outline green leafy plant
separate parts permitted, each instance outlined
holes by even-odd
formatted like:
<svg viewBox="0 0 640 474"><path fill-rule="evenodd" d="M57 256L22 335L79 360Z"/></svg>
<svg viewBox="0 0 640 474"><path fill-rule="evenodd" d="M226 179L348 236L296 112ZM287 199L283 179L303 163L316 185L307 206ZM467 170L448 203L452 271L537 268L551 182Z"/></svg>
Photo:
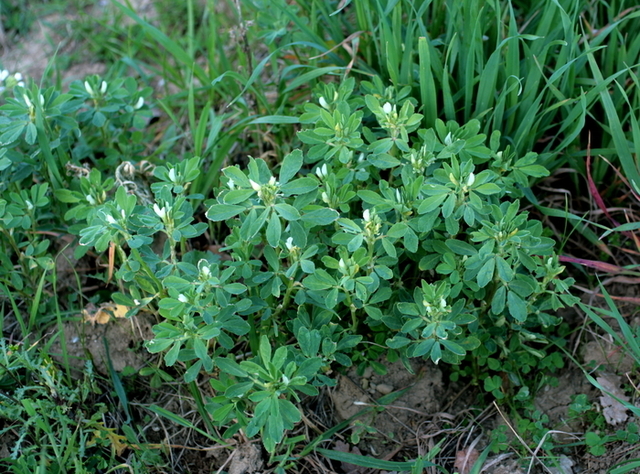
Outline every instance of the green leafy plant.
<svg viewBox="0 0 640 474"><path fill-rule="evenodd" d="M155 204L145 204L122 189L93 212L90 223L80 231L82 245L94 245L99 252L114 242L121 262L117 275L128 290L113 297L133 310L156 306L164 321L154 327L155 338L146 345L151 352L164 352L167 366L184 365L186 382L194 381L201 371L217 374L212 385L217 394L206 408L214 423L228 426L226 437L241 429L250 437L259 433L271 453L300 416L291 401L299 392L311 396L319 386L335 383L324 373L334 363L349 367L353 350L370 329L380 333L391 357L424 357L453 364L490 358L530 357L532 367L545 358L546 331L561 321L552 313L576 300L567 293L571 281L558 278L562 270L540 223L521 211L518 199L530 178L546 174L533 153L518 158L510 150L498 151L499 135L494 132L487 147L476 120L463 126L437 121L435 129L418 129L421 121L405 91L383 88L379 81L363 84L363 93L354 93L354 81L319 87L316 97L320 105L308 104L300 120L309 127L298 135L309 148L288 153L275 175L263 160L250 158L246 172L234 165L223 169L223 186L208 203L207 218L214 223L225 221L228 231L224 249L232 261L221 261L210 254L185 252L188 241L206 231L206 223L193 224L193 209L189 202L202 196L187 194L190 182L198 176L198 157L155 170ZM236 364L228 357L235 346L246 343L256 357ZM149 249L157 233L164 233L164 246L160 255ZM495 375L484 382L488 391L501 394ZM514 369L514 384L526 387L528 382ZM380 90L390 101L380 102L371 91ZM269 339L278 347L272 358Z"/></svg>

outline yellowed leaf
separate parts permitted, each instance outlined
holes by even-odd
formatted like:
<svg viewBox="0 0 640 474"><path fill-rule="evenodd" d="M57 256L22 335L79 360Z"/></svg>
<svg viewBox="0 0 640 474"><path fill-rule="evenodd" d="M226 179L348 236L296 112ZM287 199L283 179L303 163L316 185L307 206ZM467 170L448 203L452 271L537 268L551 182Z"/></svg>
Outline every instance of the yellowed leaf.
<svg viewBox="0 0 640 474"><path fill-rule="evenodd" d="M129 447L126 437L116 433L115 428L107 428L100 424L98 429L94 430L92 439L87 443L91 446L102 442L106 442L111 445L112 451L119 456Z"/></svg>
<svg viewBox="0 0 640 474"><path fill-rule="evenodd" d="M94 325L96 324L106 324L110 321L111 317L120 318L124 318L127 312L130 308L129 307L111 302L101 304L94 313L85 308L82 313L84 322L89 322Z"/></svg>

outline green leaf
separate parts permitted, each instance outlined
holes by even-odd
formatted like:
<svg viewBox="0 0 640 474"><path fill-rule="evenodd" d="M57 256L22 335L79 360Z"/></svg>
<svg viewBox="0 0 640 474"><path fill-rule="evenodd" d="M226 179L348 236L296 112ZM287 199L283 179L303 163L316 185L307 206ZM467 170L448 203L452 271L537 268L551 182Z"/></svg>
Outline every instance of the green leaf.
<svg viewBox="0 0 640 474"><path fill-rule="evenodd" d="M231 283L223 286L223 290L234 295L242 294L243 293L247 290L246 286L240 283Z"/></svg>
<svg viewBox="0 0 640 474"><path fill-rule="evenodd" d="M268 337L263 334L260 340L259 352L262 363L266 365L267 363L271 362L271 358L272 350Z"/></svg>
<svg viewBox="0 0 640 474"><path fill-rule="evenodd" d="M400 238L404 236L407 231L408 227L406 223L402 222L398 222L393 225L387 232L387 236L393 238Z"/></svg>
<svg viewBox="0 0 640 474"><path fill-rule="evenodd" d="M303 194L310 192L314 190L318 187L318 182L316 179L309 177L305 177L303 178L299 178L293 181L289 182L285 184L280 187L281 192L286 196L296 195Z"/></svg>
<svg viewBox="0 0 640 474"><path fill-rule="evenodd" d="M549 175L549 170L541 165L529 165L520 167L516 169L531 177L540 178L545 177Z"/></svg>
<svg viewBox="0 0 640 474"><path fill-rule="evenodd" d="M320 268L316 268L315 272L307 277L302 281L303 285L310 290L322 290L331 288L336 285L336 281L324 270Z"/></svg>
<svg viewBox="0 0 640 474"><path fill-rule="evenodd" d="M249 179L244 172L243 172L236 166L230 166L222 170L223 174L228 178L233 180L236 185L245 188L251 188L251 184Z"/></svg>
<svg viewBox="0 0 640 474"><path fill-rule="evenodd" d="M244 202L256 192L252 189L235 189L228 192L224 195L224 202L227 204L236 204Z"/></svg>
<svg viewBox="0 0 640 474"><path fill-rule="evenodd" d="M395 167L400 165L401 163L399 160L390 155L386 153L381 153L379 154L372 154L367 157L367 160L377 168L382 169L386 169Z"/></svg>
<svg viewBox="0 0 640 474"><path fill-rule="evenodd" d="M272 213L267 226L266 233L267 243L268 241L269 245L275 248L279 246L282 229L280 218L276 213Z"/></svg>
<svg viewBox="0 0 640 474"><path fill-rule="evenodd" d="M300 219L301 216L298 210L294 207L288 204L282 203L273 205L278 214L284 219L288 221L294 221Z"/></svg>
<svg viewBox="0 0 640 474"><path fill-rule="evenodd" d="M418 214L424 214L436 210L448 196L448 193L444 193L442 194L438 194L430 197L423 200L418 207Z"/></svg>
<svg viewBox="0 0 640 474"><path fill-rule="evenodd" d="M206 213L206 217L214 222L227 220L235 216L246 209L242 206L226 204L213 204Z"/></svg>
<svg viewBox="0 0 640 474"><path fill-rule="evenodd" d="M57 200L66 203L76 203L81 201L77 194L71 191L66 189L61 188L54 190L54 194Z"/></svg>
<svg viewBox="0 0 640 474"><path fill-rule="evenodd" d="M454 239L449 239L445 241L446 246L455 253L459 255L463 255L472 256L477 254L477 249L472 245L466 242Z"/></svg>
<svg viewBox="0 0 640 474"><path fill-rule="evenodd" d="M299 150L294 150L294 151L285 156L281 164L279 176L279 181L281 186L287 183L297 174L301 167L303 162L303 153Z"/></svg>
<svg viewBox="0 0 640 474"><path fill-rule="evenodd" d="M493 297L492 302L492 312L496 315L500 315L503 311L505 307L506 299L506 287L501 285L496 291Z"/></svg>
<svg viewBox="0 0 640 474"><path fill-rule="evenodd" d="M479 272L477 276L477 281L478 285L482 288L486 286L493 278L495 267L495 258L491 257L482 267Z"/></svg>
<svg viewBox="0 0 640 474"><path fill-rule="evenodd" d="M439 341L445 348L446 349L455 354L462 357L466 354L466 352L464 348L455 342L444 339L440 339Z"/></svg>
<svg viewBox="0 0 640 474"><path fill-rule="evenodd" d="M315 226L318 225L322 226L330 224L339 218L340 214L336 210L328 208L321 208L307 212L301 216L301 220Z"/></svg>
<svg viewBox="0 0 640 474"><path fill-rule="evenodd" d="M485 195L491 195L500 193L503 190L497 184L493 183L486 183L474 188L473 187L473 191Z"/></svg>
<svg viewBox="0 0 640 474"><path fill-rule="evenodd" d="M360 198L364 202L371 205L376 205L387 204L387 201L374 191L366 190L361 190L356 193Z"/></svg>
<svg viewBox="0 0 640 474"><path fill-rule="evenodd" d="M528 315L526 302L513 291L509 291L507 295L507 306L512 317L520 322L524 322L527 318Z"/></svg>
<svg viewBox="0 0 640 474"><path fill-rule="evenodd" d="M221 370L226 373L238 377L246 377L248 376L247 372L240 367L236 362L229 359L220 357L215 359L215 365Z"/></svg>
<svg viewBox="0 0 640 474"><path fill-rule="evenodd" d="M504 282L508 283L513 279L514 273L512 269L506 261L500 256L496 256L497 268L498 275Z"/></svg>

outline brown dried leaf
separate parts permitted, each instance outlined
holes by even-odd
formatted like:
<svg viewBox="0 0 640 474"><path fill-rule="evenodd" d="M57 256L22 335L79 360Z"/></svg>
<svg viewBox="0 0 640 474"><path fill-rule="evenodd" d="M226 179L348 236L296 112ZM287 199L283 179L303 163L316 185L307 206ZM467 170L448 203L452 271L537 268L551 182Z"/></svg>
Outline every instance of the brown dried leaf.
<svg viewBox="0 0 640 474"><path fill-rule="evenodd" d="M625 422L628 418L627 409L622 403L611 396L606 392L627 403L630 399L624 394L620 388L620 378L612 374L606 374L595 379L602 387L603 396L600 397L600 402L603 408L603 414L607 423L613 425Z"/></svg>
<svg viewBox="0 0 640 474"><path fill-rule="evenodd" d="M471 470L478 458L480 453L475 449L471 446L470 446L456 453L456 459L454 464L454 468L461 474L468 474Z"/></svg>

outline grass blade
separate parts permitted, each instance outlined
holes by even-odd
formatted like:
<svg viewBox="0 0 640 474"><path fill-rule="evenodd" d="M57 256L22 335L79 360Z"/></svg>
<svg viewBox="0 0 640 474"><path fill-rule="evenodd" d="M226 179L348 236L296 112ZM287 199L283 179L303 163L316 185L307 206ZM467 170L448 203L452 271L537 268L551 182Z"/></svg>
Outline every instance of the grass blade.
<svg viewBox="0 0 640 474"><path fill-rule="evenodd" d="M329 459L368 468L383 470L393 470L397 471L404 470L411 470L417 461L400 462L383 460L361 455L320 448L316 448L316 451ZM432 467L436 465L428 461L422 460L423 467Z"/></svg>

